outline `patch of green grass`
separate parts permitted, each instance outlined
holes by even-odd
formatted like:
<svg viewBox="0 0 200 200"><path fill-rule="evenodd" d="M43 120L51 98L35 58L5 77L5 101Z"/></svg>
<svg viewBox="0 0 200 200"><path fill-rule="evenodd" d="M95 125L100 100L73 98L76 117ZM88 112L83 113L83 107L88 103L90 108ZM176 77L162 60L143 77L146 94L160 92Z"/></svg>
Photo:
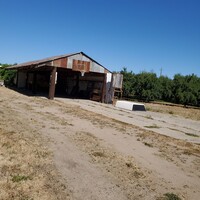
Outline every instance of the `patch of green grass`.
<svg viewBox="0 0 200 200"><path fill-rule="evenodd" d="M143 127L150 128L161 128L155 124L149 126L145 126Z"/></svg>
<svg viewBox="0 0 200 200"><path fill-rule="evenodd" d="M165 200L180 200L182 199L175 194L171 193L165 193L164 196L165 196Z"/></svg>
<svg viewBox="0 0 200 200"><path fill-rule="evenodd" d="M185 133L186 135L194 137L200 137L198 135L190 133Z"/></svg>
<svg viewBox="0 0 200 200"><path fill-rule="evenodd" d="M169 111L168 113L173 115L175 113L173 111Z"/></svg>
<svg viewBox="0 0 200 200"><path fill-rule="evenodd" d="M20 175L16 175L12 177L12 181L15 182L25 181L31 178L28 176Z"/></svg>

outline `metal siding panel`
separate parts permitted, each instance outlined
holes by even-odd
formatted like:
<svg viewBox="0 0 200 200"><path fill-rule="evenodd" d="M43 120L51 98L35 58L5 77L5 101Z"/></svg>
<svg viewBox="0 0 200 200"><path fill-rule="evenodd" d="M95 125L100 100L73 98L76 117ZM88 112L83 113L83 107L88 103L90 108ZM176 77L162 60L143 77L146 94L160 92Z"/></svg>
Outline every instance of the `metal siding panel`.
<svg viewBox="0 0 200 200"><path fill-rule="evenodd" d="M91 62L91 59L87 58L87 57L81 54L78 54L71 56L68 58L79 60L90 62Z"/></svg>
<svg viewBox="0 0 200 200"><path fill-rule="evenodd" d="M81 60L82 56L81 54L77 54L69 57L72 59Z"/></svg>
<svg viewBox="0 0 200 200"><path fill-rule="evenodd" d="M67 67L67 58L60 58L62 59L55 60L53 61L53 65L57 67L67 68L65 67Z"/></svg>
<svg viewBox="0 0 200 200"><path fill-rule="evenodd" d="M68 61L67 66L68 69L72 69L73 67L73 60L79 60L83 61L90 62L90 67L89 71L91 72L102 73L106 73L104 68L96 63L92 61L92 60L81 54L78 54L68 57Z"/></svg>
<svg viewBox="0 0 200 200"><path fill-rule="evenodd" d="M84 56L82 56L82 59L83 61L92 62L90 59Z"/></svg>
<svg viewBox="0 0 200 200"><path fill-rule="evenodd" d="M62 66L66 68L67 66L67 58L63 58L62 60L61 58L61 66Z"/></svg>
<svg viewBox="0 0 200 200"><path fill-rule="evenodd" d="M77 71L82 71L89 72L90 70L90 62L88 62L80 60L75 60L74 58L73 63L72 70Z"/></svg>
<svg viewBox="0 0 200 200"><path fill-rule="evenodd" d="M68 57L67 67L68 69L72 69L73 58L72 60L71 56L69 59Z"/></svg>
<svg viewBox="0 0 200 200"><path fill-rule="evenodd" d="M16 69L18 68L30 66L38 65L43 63L50 62L54 60L56 60L60 58L69 57L70 55L74 55L76 53L72 53L70 54L66 54L58 56L54 56L38 60L27 62L16 65L14 65L8 68L12 69L13 67L13 69L16 68Z"/></svg>
<svg viewBox="0 0 200 200"><path fill-rule="evenodd" d="M67 67L68 69L72 69L73 65L73 61L74 59L77 60L81 60L82 55L81 54L78 54L68 57Z"/></svg>
<svg viewBox="0 0 200 200"><path fill-rule="evenodd" d="M92 63L91 71L94 72L100 73L104 73L104 68L97 64L93 62Z"/></svg>
<svg viewBox="0 0 200 200"><path fill-rule="evenodd" d="M123 75L119 73L114 73L113 76L112 83L112 87L117 88L122 88L123 79Z"/></svg>

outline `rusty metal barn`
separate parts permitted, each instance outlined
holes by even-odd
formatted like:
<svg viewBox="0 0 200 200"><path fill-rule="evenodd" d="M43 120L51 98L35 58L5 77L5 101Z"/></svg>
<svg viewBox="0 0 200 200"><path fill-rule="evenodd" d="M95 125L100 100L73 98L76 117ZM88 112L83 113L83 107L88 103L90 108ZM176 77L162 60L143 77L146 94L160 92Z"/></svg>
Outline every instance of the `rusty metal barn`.
<svg viewBox="0 0 200 200"><path fill-rule="evenodd" d="M39 93L43 93L47 94L49 99L52 99L56 96L60 96L76 98L81 98L104 102L108 102L111 98L111 94L109 94L112 76L111 72L96 61L82 52L77 52L79 53L75 53L58 56L50 57L45 59L28 62L16 65L9 67L9 69L16 69L17 71L16 84L18 88L25 88L32 91L35 94Z"/></svg>

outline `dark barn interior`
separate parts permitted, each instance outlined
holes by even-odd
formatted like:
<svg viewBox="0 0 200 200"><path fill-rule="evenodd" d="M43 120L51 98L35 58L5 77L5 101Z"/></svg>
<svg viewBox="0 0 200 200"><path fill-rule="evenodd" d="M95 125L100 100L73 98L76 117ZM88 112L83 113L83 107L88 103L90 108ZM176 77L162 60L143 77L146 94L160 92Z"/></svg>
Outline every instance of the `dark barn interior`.
<svg viewBox="0 0 200 200"><path fill-rule="evenodd" d="M65 97L86 99L90 99L95 101L99 101L103 102L106 95L107 73L111 73L108 70L82 52L78 53L65 55L61 56L51 57L46 59L34 61L29 62L20 64L15 66L11 66L10 69L17 69L17 75L16 84L18 88L25 88L30 91L34 94L38 94L48 96L50 100L56 97Z"/></svg>
<svg viewBox="0 0 200 200"><path fill-rule="evenodd" d="M77 98L89 99L93 99L100 100L101 94L103 89L104 75L104 74L93 73L91 72L86 73L82 76L80 72L78 71L74 71L67 69L58 69L57 74L57 81L56 85L55 94L57 96L63 96Z"/></svg>

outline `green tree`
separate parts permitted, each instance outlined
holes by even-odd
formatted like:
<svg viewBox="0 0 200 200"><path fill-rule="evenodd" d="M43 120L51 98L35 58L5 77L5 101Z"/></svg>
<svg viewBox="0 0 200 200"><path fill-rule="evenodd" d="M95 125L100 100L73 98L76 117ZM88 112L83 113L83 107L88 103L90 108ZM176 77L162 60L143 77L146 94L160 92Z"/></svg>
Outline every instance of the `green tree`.
<svg viewBox="0 0 200 200"><path fill-rule="evenodd" d="M124 77L123 86L123 96L131 98L135 98L141 100L147 101L161 100L185 105L189 105L200 106L200 78L193 74L191 75L184 76L180 74L176 74L172 80L166 76L161 76L158 78L155 73L143 72L135 75L132 71L128 72L126 67L120 70Z"/></svg>
<svg viewBox="0 0 200 200"><path fill-rule="evenodd" d="M7 64L0 64L1 68L0 66L0 79L4 80L6 85L13 85L13 81L16 75L16 70L6 70L7 67L11 65Z"/></svg>
<svg viewBox="0 0 200 200"><path fill-rule="evenodd" d="M177 74L174 76L173 83L173 87L172 92L173 90L174 96L173 101L176 103L180 103L186 105L192 105L199 106L200 86L200 78L193 74L191 75L183 76L179 74Z"/></svg>
<svg viewBox="0 0 200 200"><path fill-rule="evenodd" d="M173 94L172 91L173 81L169 78L166 76L160 76L158 79L158 80L157 84L158 82L159 98L161 100L168 101L170 102L172 98Z"/></svg>
<svg viewBox="0 0 200 200"><path fill-rule="evenodd" d="M158 81L157 77L155 73L143 72L141 73L136 75L136 84L134 85L135 93L135 94L138 98L147 102L150 101L152 101L159 98Z"/></svg>
<svg viewBox="0 0 200 200"><path fill-rule="evenodd" d="M123 74L123 96L126 97L133 97L135 92L134 89L134 85L136 80L135 79L135 75L132 71L128 72L127 70L128 69L124 67L121 71L120 73Z"/></svg>

